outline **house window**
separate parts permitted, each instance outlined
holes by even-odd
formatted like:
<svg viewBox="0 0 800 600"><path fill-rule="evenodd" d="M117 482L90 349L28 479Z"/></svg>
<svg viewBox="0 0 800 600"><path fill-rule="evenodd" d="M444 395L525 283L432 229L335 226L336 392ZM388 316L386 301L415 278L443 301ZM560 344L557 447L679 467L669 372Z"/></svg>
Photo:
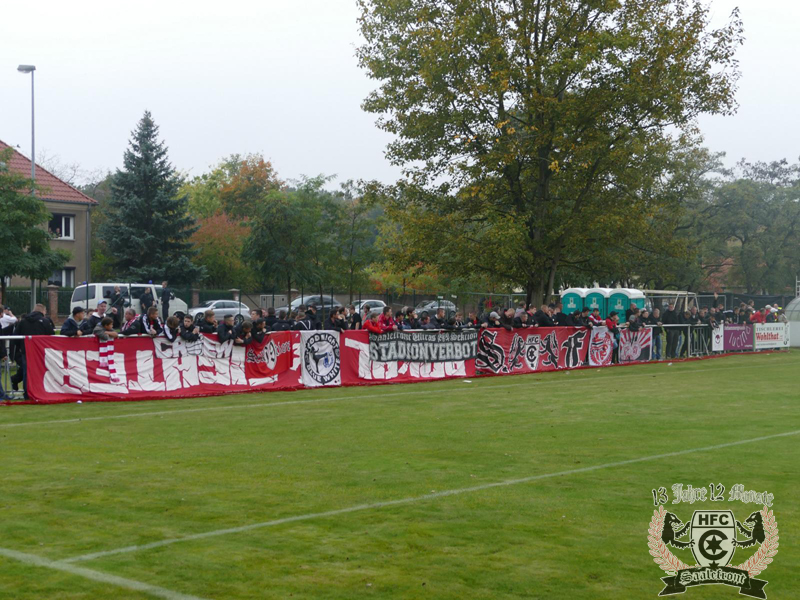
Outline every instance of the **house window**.
<svg viewBox="0 0 800 600"><path fill-rule="evenodd" d="M74 215L58 214L53 214L53 216L49 223L49 230L54 239L69 240L74 240Z"/></svg>
<svg viewBox="0 0 800 600"><path fill-rule="evenodd" d="M75 267L68 267L63 269L54 271L51 277L48 281L48 284L71 288L74 287L75 279Z"/></svg>

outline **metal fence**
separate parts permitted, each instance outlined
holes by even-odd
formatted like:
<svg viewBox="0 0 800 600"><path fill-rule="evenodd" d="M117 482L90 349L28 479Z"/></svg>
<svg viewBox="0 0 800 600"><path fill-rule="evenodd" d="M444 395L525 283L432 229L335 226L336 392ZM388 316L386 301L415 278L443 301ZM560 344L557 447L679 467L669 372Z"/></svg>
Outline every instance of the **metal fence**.
<svg viewBox="0 0 800 600"><path fill-rule="evenodd" d="M379 300L396 311L408 307L431 311L443 306L449 313L460 312L466 317L471 311L478 315L510 306L515 306L526 299L525 293L491 292L468 292L452 290L424 291L409 288L393 291L376 291L367 289L347 290L327 287L323 284L293 288L288 299L286 290L270 289L264 290L196 289L185 287L172 288L175 295L186 303L189 308L213 300L235 300L237 296L249 308L285 308L293 303L300 304L299 299L314 299L315 303L321 306L326 317L330 306L356 304L368 300ZM646 291L646 308L660 307L663 311L670 300L677 301L678 309L687 310L693 306L708 308L722 304L726 310L735 306L741 301L754 299L757 308L769 304L786 305L788 298L775 296L751 296L727 293L717 295L680 292L650 293ZM18 316L30 311L30 289L8 288L3 302ZM59 288L57 292L57 315L49 315L55 320L62 320L71 314L72 288ZM50 299L48 287L37 289L37 301L45 305L50 313ZM333 299L333 301L320 301L320 297Z"/></svg>

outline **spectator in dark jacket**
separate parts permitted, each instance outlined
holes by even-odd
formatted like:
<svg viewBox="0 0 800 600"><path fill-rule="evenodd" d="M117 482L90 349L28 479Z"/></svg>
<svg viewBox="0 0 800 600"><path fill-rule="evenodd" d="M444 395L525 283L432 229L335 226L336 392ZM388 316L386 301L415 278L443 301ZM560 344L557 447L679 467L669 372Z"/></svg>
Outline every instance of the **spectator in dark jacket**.
<svg viewBox="0 0 800 600"><path fill-rule="evenodd" d="M553 320L556 326L568 326L568 322L567 315L563 311L563 304L559 302L555 307L553 316Z"/></svg>
<svg viewBox="0 0 800 600"><path fill-rule="evenodd" d="M528 322L528 313L523 310L522 312L517 311L519 314L513 318L513 328L527 328L531 326Z"/></svg>
<svg viewBox="0 0 800 600"><path fill-rule="evenodd" d="M72 311L72 316L67 319L62 326L60 334L69 337L78 337L83 335L83 331L81 329L81 324L84 320L85 314L83 307L75 307Z"/></svg>
<svg viewBox="0 0 800 600"><path fill-rule="evenodd" d="M51 320L46 316L46 310L43 304L36 304L33 311L17 322L15 330L16 335L22 336L55 335L53 324ZM22 375L21 379L24 389L24 398L29 399L28 393L27 376L27 364L24 340L14 340L17 352L16 353L17 361Z"/></svg>
<svg viewBox="0 0 800 600"><path fill-rule="evenodd" d="M150 307L154 306L155 302L154 296L151 292L151 288L147 287L141 295L139 299L140 300L141 314L146 315Z"/></svg>
<svg viewBox="0 0 800 600"><path fill-rule="evenodd" d="M223 322L219 324L216 332L217 334L219 343L224 343L230 340L236 341L236 333L234 323L234 316L231 314L226 314L223 319Z"/></svg>
<svg viewBox="0 0 800 600"><path fill-rule="evenodd" d="M162 281L162 287L160 295L162 311L162 318L165 322L169 316L169 309L170 301L172 297L172 291L168 287L168 281Z"/></svg>
<svg viewBox="0 0 800 600"><path fill-rule="evenodd" d="M495 311L491 311L488 318L486 323L486 327L491 328L498 328L502 327L500 315Z"/></svg>
<svg viewBox="0 0 800 600"><path fill-rule="evenodd" d="M291 329L291 325L287 319L287 310L280 310L278 313L278 318L273 324L271 328L272 331L287 331Z"/></svg>
<svg viewBox="0 0 800 600"><path fill-rule="evenodd" d="M269 307L267 310L267 314L264 320L265 330L268 331L272 330L275 324L278 320L278 316L276 315L276 311L274 307Z"/></svg>
<svg viewBox="0 0 800 600"><path fill-rule="evenodd" d="M146 314L141 315L139 319L139 325L142 334L154 337L163 333L164 325L158 315L158 308L152 305L148 310Z"/></svg>
<svg viewBox="0 0 800 600"><path fill-rule="evenodd" d="M249 320L245 320L239 325L234 328L235 336L236 336L234 341L235 345L244 346L248 345L253 342L253 337L252 332L253 326L253 322Z"/></svg>
<svg viewBox="0 0 800 600"><path fill-rule="evenodd" d="M305 312L305 316L308 321L311 325L311 329L322 329L322 324L319 319L316 306L314 305L309 305Z"/></svg>
<svg viewBox="0 0 800 600"><path fill-rule="evenodd" d="M438 329L437 325L432 322L430 318L426 312L424 312L422 317L420 320L420 329L427 330L434 330Z"/></svg>
<svg viewBox="0 0 800 600"><path fill-rule="evenodd" d="M514 307L509 307L503 311L503 313L500 317L500 327L508 331L514 329Z"/></svg>
<svg viewBox="0 0 800 600"><path fill-rule="evenodd" d="M204 312L203 320L199 324L200 333L207 334L216 333L219 325L218 321L215 318L215 314L213 310L209 309Z"/></svg>
<svg viewBox="0 0 800 600"><path fill-rule="evenodd" d="M438 307L433 317L431 318L431 322L435 324L438 329L444 329L448 321L446 309L442 307Z"/></svg>
<svg viewBox="0 0 800 600"><path fill-rule="evenodd" d="M135 310L129 307L125 311L120 333L121 335L126 336L137 335L141 333L140 320L136 316Z"/></svg>
<svg viewBox="0 0 800 600"><path fill-rule="evenodd" d="M661 360L662 356L662 341L663 330L660 313L660 309L656 307L651 314L644 311L642 312L644 324L652 327L653 343L653 356L654 360Z"/></svg>
<svg viewBox="0 0 800 600"><path fill-rule="evenodd" d="M361 329L362 325L362 317L356 309L354 304L349 304L346 313L347 329L354 330Z"/></svg>
<svg viewBox="0 0 800 600"><path fill-rule="evenodd" d="M333 331L342 332L347 328L347 324L344 318L344 308L339 309L333 309L324 324L324 329Z"/></svg>
<svg viewBox="0 0 800 600"><path fill-rule="evenodd" d="M295 319L291 327L292 330L316 330L318 324L314 313L310 310L305 312L301 318ZM300 318L300 315L296 316Z"/></svg>
<svg viewBox="0 0 800 600"><path fill-rule="evenodd" d="M547 305L542 305L539 311L535 315L536 322L539 327L554 327L555 323L551 315L551 308Z"/></svg>
<svg viewBox="0 0 800 600"><path fill-rule="evenodd" d="M268 333L266 326L266 318L262 318L257 320L253 323L252 336L255 343L261 344Z"/></svg>
<svg viewBox="0 0 800 600"><path fill-rule="evenodd" d="M194 342L198 340L200 336L200 330L199 326L195 325L191 315L188 314L184 316L181 326L179 334L182 339L189 342Z"/></svg>
<svg viewBox="0 0 800 600"><path fill-rule="evenodd" d="M101 300L97 305L96 310L86 319L81 323L81 329L84 335L93 335L94 330L106 315L107 303L105 300Z"/></svg>
<svg viewBox="0 0 800 600"><path fill-rule="evenodd" d="M576 326L582 327L586 327L591 328L593 325L589 317L590 316L590 312L589 308L585 308L580 311L579 316L575 320Z"/></svg>
<svg viewBox="0 0 800 600"><path fill-rule="evenodd" d="M114 328L120 327L124 311L125 297L122 292L120 286L114 286L114 292L110 295L108 307L108 315L113 319Z"/></svg>
<svg viewBox="0 0 800 600"><path fill-rule="evenodd" d="M679 328L673 326L679 324L678 312L676 311L674 302L669 302L668 307L663 316L662 323L667 326L666 329L667 344L666 349L666 359L677 358L677 349L680 336Z"/></svg>

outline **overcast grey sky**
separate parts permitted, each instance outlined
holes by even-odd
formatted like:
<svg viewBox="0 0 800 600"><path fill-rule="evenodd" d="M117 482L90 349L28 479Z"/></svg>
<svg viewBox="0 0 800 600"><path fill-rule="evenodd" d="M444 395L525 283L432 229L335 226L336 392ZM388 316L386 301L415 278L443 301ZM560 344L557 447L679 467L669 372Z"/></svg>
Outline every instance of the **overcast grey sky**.
<svg viewBox="0 0 800 600"><path fill-rule="evenodd" d="M19 63L36 64L36 98L37 156L41 150L89 170L118 168L130 133L145 109L152 110L176 168L198 175L228 153L263 152L285 179L322 173L338 175L339 180L351 178L394 180L399 172L383 158L388 136L375 128L373 116L362 112L359 104L374 85L357 66L353 51L358 43L355 0L231 0L226 3L199 1L77 2L43 1L4 3L0 21L0 139L30 153L30 78L15 71ZM800 19L800 3L796 0L712 0L715 19L723 22L735 6L741 5L747 41L739 54L743 74L738 95L740 113L730 118L704 117L700 124L710 149L727 152L729 164L744 156L751 160L797 159L800 155L799 80L796 71L800 52L796 29Z"/></svg>

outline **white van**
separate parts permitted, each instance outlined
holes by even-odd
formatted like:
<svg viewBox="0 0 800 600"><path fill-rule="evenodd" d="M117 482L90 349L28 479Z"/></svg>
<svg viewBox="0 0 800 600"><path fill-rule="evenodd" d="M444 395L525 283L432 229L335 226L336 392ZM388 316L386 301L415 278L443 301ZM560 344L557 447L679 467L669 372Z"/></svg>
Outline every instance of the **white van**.
<svg viewBox="0 0 800 600"><path fill-rule="evenodd" d="M133 307L137 314L141 314L140 298L145 291L149 289L159 309L159 315L161 315L161 296L162 286L153 284L123 283L92 283L87 285L82 285L75 288L71 300L70 311L78 306L83 307L89 313L95 309L98 303L102 300L109 302L114 291L115 286L119 286L123 299L123 310L118 311L121 318L125 308ZM186 303L172 294L169 304L170 313L181 318L187 312L188 308Z"/></svg>

